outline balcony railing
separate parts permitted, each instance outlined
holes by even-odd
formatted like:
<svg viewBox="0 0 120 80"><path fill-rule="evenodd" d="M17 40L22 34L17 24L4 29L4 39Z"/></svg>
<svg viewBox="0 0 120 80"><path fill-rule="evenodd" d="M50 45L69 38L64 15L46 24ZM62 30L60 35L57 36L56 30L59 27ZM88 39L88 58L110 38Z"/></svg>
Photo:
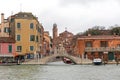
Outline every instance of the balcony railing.
<svg viewBox="0 0 120 80"><path fill-rule="evenodd" d="M97 48L93 47L86 47L85 50L85 52L96 52L94 51L101 52L105 51L103 52L108 51L110 51L108 52L113 51L120 51L120 47L101 47Z"/></svg>

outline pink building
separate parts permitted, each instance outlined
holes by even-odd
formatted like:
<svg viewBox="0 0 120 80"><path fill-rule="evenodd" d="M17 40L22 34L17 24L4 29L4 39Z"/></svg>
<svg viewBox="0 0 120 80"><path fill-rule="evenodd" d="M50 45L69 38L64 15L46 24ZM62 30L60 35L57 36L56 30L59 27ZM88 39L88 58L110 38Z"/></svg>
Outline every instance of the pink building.
<svg viewBox="0 0 120 80"><path fill-rule="evenodd" d="M3 61L8 61L13 60L15 55L16 55L15 52L15 40L13 38L9 37L0 37L0 62Z"/></svg>

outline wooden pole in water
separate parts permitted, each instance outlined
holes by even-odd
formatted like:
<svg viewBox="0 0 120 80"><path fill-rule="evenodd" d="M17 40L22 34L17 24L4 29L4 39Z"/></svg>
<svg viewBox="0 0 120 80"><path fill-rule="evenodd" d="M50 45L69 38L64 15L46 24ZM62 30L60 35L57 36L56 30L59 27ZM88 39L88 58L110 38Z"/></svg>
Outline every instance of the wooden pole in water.
<svg viewBox="0 0 120 80"><path fill-rule="evenodd" d="M116 52L115 61L116 59L116 65L120 64L119 63L119 54L120 53Z"/></svg>
<svg viewBox="0 0 120 80"><path fill-rule="evenodd" d="M120 64L119 63L118 57L117 56L116 65Z"/></svg>

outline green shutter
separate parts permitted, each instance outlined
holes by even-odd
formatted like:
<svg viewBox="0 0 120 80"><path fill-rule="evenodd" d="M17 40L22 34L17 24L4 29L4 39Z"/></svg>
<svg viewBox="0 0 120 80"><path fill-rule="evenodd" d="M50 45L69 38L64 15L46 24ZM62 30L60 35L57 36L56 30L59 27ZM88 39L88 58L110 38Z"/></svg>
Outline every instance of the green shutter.
<svg viewBox="0 0 120 80"><path fill-rule="evenodd" d="M12 51L12 45L9 45L9 53L13 52Z"/></svg>

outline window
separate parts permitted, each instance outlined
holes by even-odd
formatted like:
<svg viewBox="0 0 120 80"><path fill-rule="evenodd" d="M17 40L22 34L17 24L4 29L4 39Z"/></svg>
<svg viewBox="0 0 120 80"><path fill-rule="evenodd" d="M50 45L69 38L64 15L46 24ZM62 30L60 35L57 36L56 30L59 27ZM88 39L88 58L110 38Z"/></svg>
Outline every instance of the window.
<svg viewBox="0 0 120 80"><path fill-rule="evenodd" d="M24 15L24 17L29 17L26 15Z"/></svg>
<svg viewBox="0 0 120 80"><path fill-rule="evenodd" d="M120 47L120 44L117 44L117 47Z"/></svg>
<svg viewBox="0 0 120 80"><path fill-rule="evenodd" d="M22 46L17 46L17 52L21 52L22 50Z"/></svg>
<svg viewBox="0 0 120 80"><path fill-rule="evenodd" d="M21 28L21 24L19 23L17 23L17 28L20 29Z"/></svg>
<svg viewBox="0 0 120 80"><path fill-rule="evenodd" d="M33 23L30 23L30 29L33 29L34 27Z"/></svg>
<svg viewBox="0 0 120 80"><path fill-rule="evenodd" d="M92 42L91 41L87 41L86 43L86 47L92 47Z"/></svg>
<svg viewBox="0 0 120 80"><path fill-rule="evenodd" d="M12 53L12 45L8 45L8 52L11 53Z"/></svg>
<svg viewBox="0 0 120 80"><path fill-rule="evenodd" d="M7 27L5 27L4 30L5 33L8 33L9 32L9 28Z"/></svg>
<svg viewBox="0 0 120 80"><path fill-rule="evenodd" d="M17 41L20 41L21 37L20 35L17 35Z"/></svg>
<svg viewBox="0 0 120 80"><path fill-rule="evenodd" d="M38 32L42 33L41 32L41 28L38 28Z"/></svg>
<svg viewBox="0 0 120 80"><path fill-rule="evenodd" d="M108 41L101 41L101 47L108 47Z"/></svg>
<svg viewBox="0 0 120 80"><path fill-rule="evenodd" d="M30 41L35 41L35 36L34 35L30 35Z"/></svg>
<svg viewBox="0 0 120 80"><path fill-rule="evenodd" d="M14 22L14 18L13 18L9 21Z"/></svg>
<svg viewBox="0 0 120 80"><path fill-rule="evenodd" d="M30 51L33 51L34 49L34 47L32 46L30 46Z"/></svg>

